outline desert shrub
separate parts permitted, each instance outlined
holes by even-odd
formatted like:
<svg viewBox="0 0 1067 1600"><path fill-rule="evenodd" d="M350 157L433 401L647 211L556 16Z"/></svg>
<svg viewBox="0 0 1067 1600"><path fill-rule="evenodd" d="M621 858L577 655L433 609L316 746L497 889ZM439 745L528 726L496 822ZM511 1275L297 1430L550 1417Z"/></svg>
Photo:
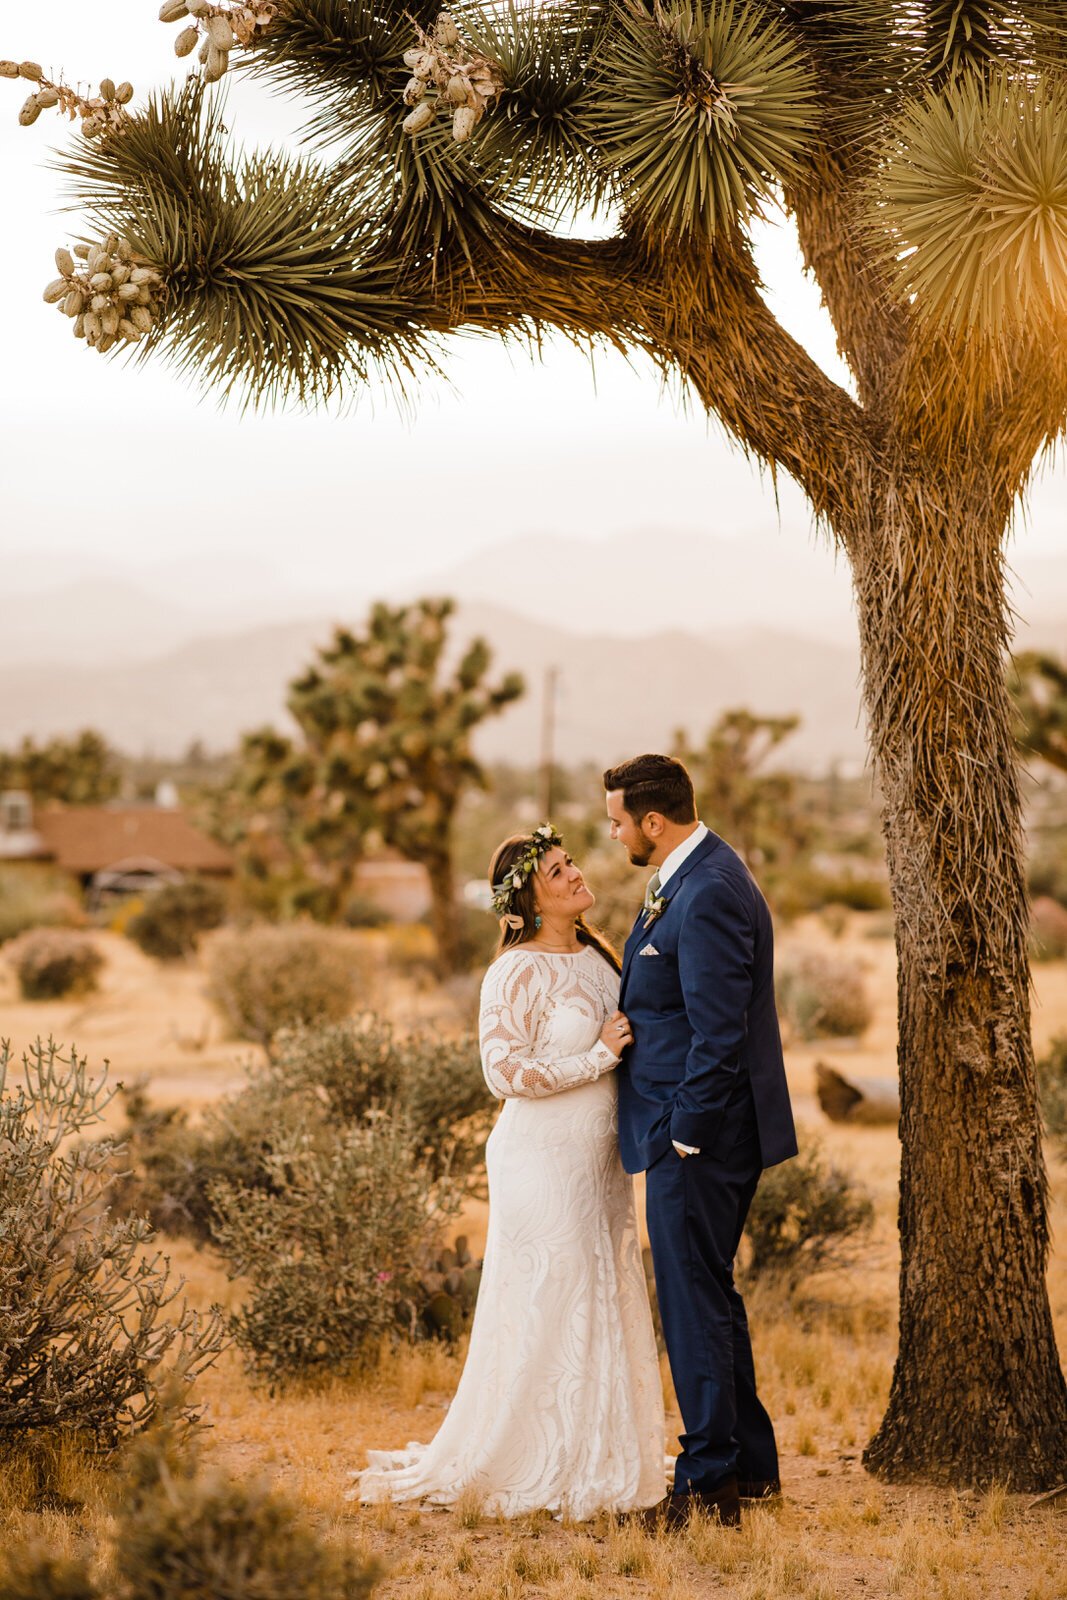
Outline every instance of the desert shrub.
<svg viewBox="0 0 1067 1600"><path fill-rule="evenodd" d="M784 952L776 964L775 983L779 1013L799 1037L809 1039L825 1036L849 1036L861 1034L871 1022L872 1011L862 970L856 961L812 949L793 948Z"/></svg>
<svg viewBox="0 0 1067 1600"><path fill-rule="evenodd" d="M31 876L22 872L0 866L0 945L34 927L75 927L86 924L86 916L62 880L50 874Z"/></svg>
<svg viewBox="0 0 1067 1600"><path fill-rule="evenodd" d="M154 1108L139 1085L125 1092L127 1122L121 1134L130 1156L128 1174L115 1180L110 1200L116 1211L139 1210L163 1231L209 1241L214 1213L210 1190L216 1181L227 1177L244 1189L273 1189L270 1159L280 1144L300 1133L322 1147L341 1129L385 1110L407 1129L408 1159L424 1162L434 1179L447 1173L471 1187L481 1180L485 1144L495 1107L484 1083L477 1044L470 1035L453 1041L425 1030L405 1035L371 1014L357 1020L280 1034L271 1060L251 1071L242 1091L211 1103L194 1125L183 1107Z"/></svg>
<svg viewBox="0 0 1067 1600"><path fill-rule="evenodd" d="M413 1340L424 1334L454 1340L468 1328L476 1306L481 1283L483 1261L473 1261L465 1234L456 1237L453 1245L424 1256L418 1277L410 1282L407 1299L399 1302L397 1310L401 1320L408 1316L407 1331Z"/></svg>
<svg viewBox="0 0 1067 1600"><path fill-rule="evenodd" d="M817 1143L803 1146L798 1157L763 1172L743 1230L746 1243L742 1266L743 1274L749 1281L762 1277L778 1278L794 1289L804 1277L818 1269L846 1262L873 1225L874 1210L869 1196L845 1173L827 1161Z"/></svg>
<svg viewBox="0 0 1067 1600"><path fill-rule="evenodd" d="M41 1538L18 1545L8 1543L0 1560L1 1600L296 1600L366 1600L381 1572L376 1562L347 1541L324 1539L310 1513L262 1480L234 1480L220 1470L205 1471L189 1448L179 1450L173 1434L157 1430L137 1442L113 1488L113 1516L102 1550L68 1557Z"/></svg>
<svg viewBox="0 0 1067 1600"><path fill-rule="evenodd" d="M1044 895L1033 902L1031 913L1031 955L1038 961L1062 959L1067 956L1067 909L1057 901Z"/></svg>
<svg viewBox="0 0 1067 1600"><path fill-rule="evenodd" d="M462 904L457 910L458 959L463 971L483 972L493 960L500 934L499 924L496 918L477 908Z"/></svg>
<svg viewBox="0 0 1067 1600"><path fill-rule="evenodd" d="M374 929L386 926L393 920L388 910L366 893L356 892L349 896L342 907L340 919L345 926L358 929Z"/></svg>
<svg viewBox="0 0 1067 1600"><path fill-rule="evenodd" d="M125 929L126 935L146 954L159 960L175 960L193 954L203 933L218 927L225 921L227 910L226 896L218 885L204 880L191 878L165 885L150 896L142 909L129 919Z"/></svg>
<svg viewBox="0 0 1067 1600"><path fill-rule="evenodd" d="M1052 1041L1048 1053L1036 1061L1041 1111L1048 1133L1063 1145L1067 1154L1067 1035L1060 1035Z"/></svg>
<svg viewBox="0 0 1067 1600"><path fill-rule="evenodd" d="M303 1088L325 1101L331 1113L351 1122L381 1108L406 1121L414 1148L436 1177L448 1169L454 1176L465 1175L481 1164L495 1104L484 1083L477 1039L469 1034L454 1040L424 1029L402 1034L388 1022L369 1013L359 1019L316 1029L301 1029L279 1037L274 1057L261 1074L270 1081L269 1100Z"/></svg>
<svg viewBox="0 0 1067 1600"><path fill-rule="evenodd" d="M91 992L95 988L103 957L91 940L80 934L59 928L38 928L23 933L7 945L6 954L15 971L22 997L28 1000L54 999Z"/></svg>
<svg viewBox="0 0 1067 1600"><path fill-rule="evenodd" d="M358 961L349 943L324 929L308 924L276 927L262 926L245 931L222 934L212 942L208 959L210 993L238 1036L268 1046L281 1029L338 1021L352 1010L357 995Z"/></svg>
<svg viewBox="0 0 1067 1600"><path fill-rule="evenodd" d="M94 1578L90 1560L84 1555L69 1555L54 1548L46 1539L40 1538L8 1546L0 1559L0 1600L103 1600Z"/></svg>
<svg viewBox="0 0 1067 1600"><path fill-rule="evenodd" d="M271 1189L249 1189L221 1180L210 1191L217 1215L212 1234L231 1275L247 1279L247 1297L228 1325L254 1370L273 1378L323 1367L344 1369L360 1361L383 1334L404 1320L427 1245L446 1217L457 1212L462 1192L446 1178L434 1180L426 1166L414 1160L408 1130L383 1113L364 1124L350 1127L323 1148L301 1133L281 1139L266 1162Z"/></svg>
<svg viewBox="0 0 1067 1600"><path fill-rule="evenodd" d="M50 1430L75 1430L106 1447L148 1425L159 1410L165 1360L190 1377L213 1360L223 1343L218 1318L200 1319L186 1307L161 1315L180 1291L166 1264L146 1253L152 1230L136 1216L112 1222L101 1202L114 1165L115 1147L105 1139L74 1144L70 1138L99 1122L111 1098L104 1075L91 1079L84 1059L38 1041L22 1059L22 1083L9 1088L10 1047L0 1044L0 1297L0 1434L10 1439Z"/></svg>

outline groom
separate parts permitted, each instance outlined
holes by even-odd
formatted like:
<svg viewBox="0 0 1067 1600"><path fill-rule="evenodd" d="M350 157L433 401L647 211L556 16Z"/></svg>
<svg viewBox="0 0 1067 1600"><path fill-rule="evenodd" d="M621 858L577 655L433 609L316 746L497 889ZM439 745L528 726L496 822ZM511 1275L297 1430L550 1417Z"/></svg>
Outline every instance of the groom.
<svg viewBox="0 0 1067 1600"><path fill-rule="evenodd" d="M698 1502L727 1524L740 1521L740 1498L760 1498L778 1491L778 1460L772 1423L758 1398L744 1305L733 1281L733 1260L761 1171L798 1153L774 1001L771 917L763 897L738 854L697 820L693 786L685 766L669 757L651 754L634 758L603 774L612 836L626 848L631 864L656 868L624 953L619 1005L631 1022L634 1038L618 1068L620 1150L627 1172L646 1171L646 1210L660 1312L675 1390L684 1424L672 1491L656 1510L677 1526Z"/></svg>

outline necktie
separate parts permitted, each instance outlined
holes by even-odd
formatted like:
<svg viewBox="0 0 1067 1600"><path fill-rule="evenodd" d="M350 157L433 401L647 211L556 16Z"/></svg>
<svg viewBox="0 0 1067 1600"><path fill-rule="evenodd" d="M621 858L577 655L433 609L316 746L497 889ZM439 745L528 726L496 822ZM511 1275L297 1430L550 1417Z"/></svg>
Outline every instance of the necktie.
<svg viewBox="0 0 1067 1600"><path fill-rule="evenodd" d="M652 903L657 896L660 886L660 873L655 871L647 886L644 902L644 907L646 910L651 908Z"/></svg>

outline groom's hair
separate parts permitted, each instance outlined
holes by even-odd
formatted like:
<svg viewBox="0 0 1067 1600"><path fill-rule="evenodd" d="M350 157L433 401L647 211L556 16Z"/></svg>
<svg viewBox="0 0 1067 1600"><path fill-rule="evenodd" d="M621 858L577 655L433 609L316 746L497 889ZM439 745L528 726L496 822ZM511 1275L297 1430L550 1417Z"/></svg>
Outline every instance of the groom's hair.
<svg viewBox="0 0 1067 1600"><path fill-rule="evenodd" d="M638 823L650 812L658 812L669 821L682 824L697 820L694 787L686 767L676 759L658 754L643 754L605 771L603 781L606 792L622 790L624 808Z"/></svg>

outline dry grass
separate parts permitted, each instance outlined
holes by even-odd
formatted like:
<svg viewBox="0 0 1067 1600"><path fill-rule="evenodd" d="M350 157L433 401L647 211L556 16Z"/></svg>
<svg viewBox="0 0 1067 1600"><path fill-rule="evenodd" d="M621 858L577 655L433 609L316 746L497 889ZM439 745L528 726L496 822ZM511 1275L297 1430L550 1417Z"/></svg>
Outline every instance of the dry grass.
<svg viewBox="0 0 1067 1600"><path fill-rule="evenodd" d="M894 1352L896 1271L894 1217L897 1147L892 1130L820 1126L812 1093L811 1056L797 1048L788 1060L799 1115L819 1129L832 1158L861 1173L874 1195L878 1222L862 1263L851 1272L823 1276L791 1304L762 1289L748 1296L761 1389L778 1426L786 1497L779 1505L747 1511L740 1531L700 1521L684 1534L654 1538L605 1518L579 1526L536 1515L508 1523L487 1515L473 1496L448 1511L389 1506L360 1507L343 1499L368 1447L394 1448L435 1433L462 1368L462 1353L435 1347L384 1351L374 1369L358 1379L324 1379L272 1394L250 1383L236 1354L229 1351L198 1385L211 1426L204 1453L238 1475L265 1468L320 1518L325 1529L353 1533L388 1562L379 1600L641 1600L656 1595L671 1600L831 1600L859 1595L890 1600L1067 1600L1067 1514L1027 1514L1025 1499L994 1490L980 1497L881 1485L864 1473L859 1456L885 1405ZM71 1551L105 1524L106 1474L71 1446L38 1464L11 1453L0 1468L0 1543L40 1533ZM174 1242L167 1248L196 1304L234 1303L240 1292L204 1253ZM867 946L877 1011L862 1046L866 1071L887 1071L893 1000L889 965ZM1067 964L1053 963L1039 973L1038 1034L1067 1027ZM1051 1264L1050 1292L1062 1350L1067 1350L1067 1244ZM1067 1241L1067 1169L1053 1166L1053 1239ZM467 1224L475 1249L484 1233L484 1208L474 1207ZM21 1014L15 1029L0 996L0 1032L26 1033ZM141 1023L129 1016L119 1039L135 1038ZM116 995L101 999L114 1016Z"/></svg>

